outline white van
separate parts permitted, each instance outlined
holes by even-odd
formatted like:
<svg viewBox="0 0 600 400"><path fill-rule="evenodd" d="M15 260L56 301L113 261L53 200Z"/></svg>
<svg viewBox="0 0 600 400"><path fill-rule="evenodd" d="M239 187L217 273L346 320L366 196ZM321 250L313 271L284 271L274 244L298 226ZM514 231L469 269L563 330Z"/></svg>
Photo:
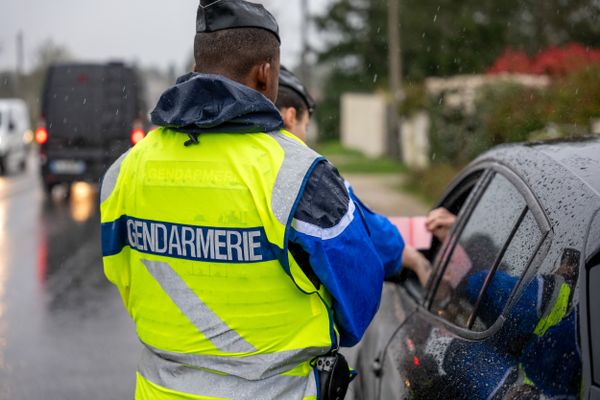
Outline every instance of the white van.
<svg viewBox="0 0 600 400"><path fill-rule="evenodd" d="M5 174L11 171L24 171L26 167L27 153L27 136L31 135L29 114L27 105L23 100L17 99L0 99L0 173Z"/></svg>

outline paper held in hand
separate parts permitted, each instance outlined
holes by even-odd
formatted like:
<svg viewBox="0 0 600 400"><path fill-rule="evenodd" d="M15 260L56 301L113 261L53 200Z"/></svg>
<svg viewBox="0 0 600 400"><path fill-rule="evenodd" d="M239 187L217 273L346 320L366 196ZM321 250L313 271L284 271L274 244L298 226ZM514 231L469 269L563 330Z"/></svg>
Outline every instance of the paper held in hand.
<svg viewBox="0 0 600 400"><path fill-rule="evenodd" d="M398 228L406 244L410 245L420 250L429 249L431 245L432 235L425 227L426 220L426 216L419 216L417 217L389 217L390 221Z"/></svg>

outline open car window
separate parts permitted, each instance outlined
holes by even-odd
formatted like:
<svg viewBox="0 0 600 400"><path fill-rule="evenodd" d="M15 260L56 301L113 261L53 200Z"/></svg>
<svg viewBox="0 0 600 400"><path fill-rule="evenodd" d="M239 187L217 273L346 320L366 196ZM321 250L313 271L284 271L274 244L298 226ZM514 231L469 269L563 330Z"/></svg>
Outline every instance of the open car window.
<svg viewBox="0 0 600 400"><path fill-rule="evenodd" d="M437 207L444 207L454 214L459 215L464 206L469 202L473 195L478 184L482 184L485 170L483 169L477 169L469 172L456 181L451 185L449 190ZM407 268L403 268L402 273L396 282L401 282L403 286L407 291L417 302L422 303L425 299L426 288L422 287L416 274L415 274ZM425 250L421 250L422 254L435 266L438 265L441 254L441 250L446 248L446 243L441 242L432 234L432 241L430 247Z"/></svg>
<svg viewBox="0 0 600 400"><path fill-rule="evenodd" d="M437 207L443 207L455 215L460 216L464 206L468 203L470 198L473 196L478 183L481 183L483 179L485 170L480 169L470 173L460 180L460 182L448 193ZM432 242L430 248L426 251L424 253L427 259L434 265L438 265L442 255L441 250L447 247L447 243L442 243L434 236L432 236Z"/></svg>
<svg viewBox="0 0 600 400"><path fill-rule="evenodd" d="M505 176L496 173L479 199L467 221L446 258L443 275L439 281L431 306L431 311L459 327L468 328L474 325L473 315L478 305L478 300L485 286L487 277L491 271L498 267L511 239L519 226L526 218L527 208L525 199ZM482 329L483 325L479 323L476 329Z"/></svg>

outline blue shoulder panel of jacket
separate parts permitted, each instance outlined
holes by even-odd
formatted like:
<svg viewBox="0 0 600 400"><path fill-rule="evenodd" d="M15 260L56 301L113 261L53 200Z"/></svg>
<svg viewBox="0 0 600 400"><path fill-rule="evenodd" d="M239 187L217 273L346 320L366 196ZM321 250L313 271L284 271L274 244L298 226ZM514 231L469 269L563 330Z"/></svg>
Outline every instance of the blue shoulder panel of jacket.
<svg viewBox="0 0 600 400"><path fill-rule="evenodd" d="M352 346L358 342L378 309L384 276L396 273L401 264L401 259L404 243L398 231L386 218L371 211L361 203L333 166L326 160L317 165L309 177L308 182L299 202L291 228L289 248L296 260L316 286L322 283L333 297L334 317L341 336L341 345Z"/></svg>

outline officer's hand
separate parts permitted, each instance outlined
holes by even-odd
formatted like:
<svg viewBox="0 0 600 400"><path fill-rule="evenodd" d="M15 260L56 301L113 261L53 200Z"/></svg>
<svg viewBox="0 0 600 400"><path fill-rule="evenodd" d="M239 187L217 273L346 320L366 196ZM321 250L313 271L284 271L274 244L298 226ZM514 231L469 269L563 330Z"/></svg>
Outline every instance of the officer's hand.
<svg viewBox="0 0 600 400"><path fill-rule="evenodd" d="M430 232L439 240L443 242L446 238L450 230L456 221L457 217L446 209L444 208L437 208L429 213L426 220L426 229Z"/></svg>

